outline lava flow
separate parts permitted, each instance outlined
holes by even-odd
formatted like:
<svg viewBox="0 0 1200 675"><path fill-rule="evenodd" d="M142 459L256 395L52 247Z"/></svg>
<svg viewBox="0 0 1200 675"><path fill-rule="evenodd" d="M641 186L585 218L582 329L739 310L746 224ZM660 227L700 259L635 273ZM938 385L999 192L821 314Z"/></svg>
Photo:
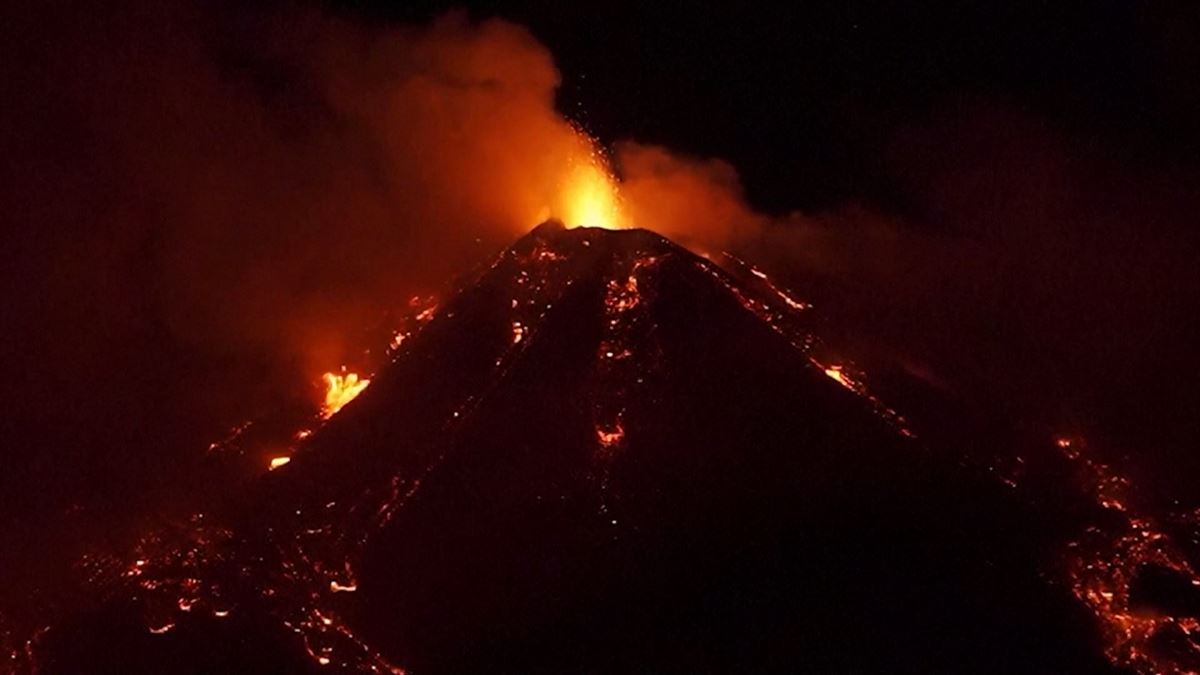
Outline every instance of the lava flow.
<svg viewBox="0 0 1200 675"><path fill-rule="evenodd" d="M1109 466L1086 456L1082 439L1059 436L1054 445L1076 466L1080 479L1096 503L1101 518L1087 526L1081 537L1069 545L1067 567L1073 592L1098 618L1106 643L1106 655L1114 663L1129 667L1140 673L1183 675L1200 672L1200 574L1169 529L1152 517L1132 508L1132 484ZM1182 530L1195 546L1200 532L1200 511L1173 517L1176 531ZM1147 579L1158 578L1159 589L1145 590ZM1174 607L1158 607L1164 603Z"/></svg>
<svg viewBox="0 0 1200 675"><path fill-rule="evenodd" d="M333 416L344 406L358 396L370 383L369 379L361 378L354 372L342 374L328 372L323 375L323 380L327 387L321 409L321 418L328 419Z"/></svg>
<svg viewBox="0 0 1200 675"><path fill-rule="evenodd" d="M573 226L583 226L616 229L626 226L625 217L621 207L619 193L616 182L606 164L594 154L591 161L579 164L570 172L564 186L564 207L562 215L563 222Z"/></svg>
<svg viewBox="0 0 1200 675"><path fill-rule="evenodd" d="M1028 613L1058 606L1043 596L1036 566L999 565L991 552L1019 547L1027 536L1006 523L1019 493L1040 483L1027 475L1019 481L972 469L957 451L917 439L905 419L878 399L861 369L833 356L812 330L812 308L738 258L721 267L644 230L569 229L547 222L513 245L439 304L414 298L411 317L389 339L388 361L368 378L328 372L320 425L288 432L296 444L237 500L146 535L128 556L92 555L80 564L103 604L117 599L141 613L139 635L120 637L141 648L110 657L133 659L116 671L154 671L165 639L218 672L285 663L298 654L309 667L363 673L514 671L573 671L603 662L620 671L701 650L717 663L729 649L739 670L757 671L819 655L823 663L858 663L839 646L862 640L884 651L866 670L908 657L937 655L942 640L963 639L933 671L978 670L998 659L1023 659L935 629L953 611L955 623L994 626L1033 645L1044 641L1044 624L1027 625ZM1194 671L1196 619L1187 608L1149 609L1159 597L1140 589L1148 568L1172 582L1200 585L1186 554L1154 520L1134 513L1127 482L1103 464L1083 458L1079 440L1063 438L1053 445L1080 469L1079 502L1103 515L1065 547L1071 591L1095 616L1111 662L1146 674ZM48 650L69 664L77 635L68 632ZM960 548L959 520L988 545ZM249 641L262 644L253 655L210 648ZM842 642L806 639L810 619ZM336 414L371 383L354 416ZM242 425L224 443L235 443L257 425ZM782 630L768 645L757 640L763 630ZM122 625L85 627L100 633L125 630ZM575 644L576 653L534 646Z"/></svg>

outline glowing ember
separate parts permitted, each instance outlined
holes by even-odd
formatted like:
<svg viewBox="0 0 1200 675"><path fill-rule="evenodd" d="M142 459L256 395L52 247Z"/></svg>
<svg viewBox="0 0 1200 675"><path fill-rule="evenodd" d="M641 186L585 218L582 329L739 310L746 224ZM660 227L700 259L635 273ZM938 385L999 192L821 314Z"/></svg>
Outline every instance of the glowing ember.
<svg viewBox="0 0 1200 675"><path fill-rule="evenodd" d="M607 428L597 427L596 432L599 443L606 448L610 448L621 443L624 438L624 430L619 421L613 427Z"/></svg>
<svg viewBox="0 0 1200 675"><path fill-rule="evenodd" d="M1070 459L1078 459L1080 455L1079 449L1069 437L1061 436L1055 439L1055 445Z"/></svg>
<svg viewBox="0 0 1200 675"><path fill-rule="evenodd" d="M854 390L855 388L853 381L849 379L843 371L841 366L834 365L824 369L824 373L829 377L848 389Z"/></svg>
<svg viewBox="0 0 1200 675"><path fill-rule="evenodd" d="M330 590L333 592L356 592L358 587L356 583L352 583L344 585L336 581L330 581Z"/></svg>
<svg viewBox="0 0 1200 675"><path fill-rule="evenodd" d="M512 323L512 342L514 345L522 341L525 334L525 329L520 320Z"/></svg>
<svg viewBox="0 0 1200 675"><path fill-rule="evenodd" d="M287 464L291 461L291 458L287 456L281 456L272 458L269 463L269 470L274 470L279 468Z"/></svg>
<svg viewBox="0 0 1200 675"><path fill-rule="evenodd" d="M253 426L253 421L246 421L230 430L228 434L222 439L211 443L208 447L208 452L214 452L226 449L235 444L243 434Z"/></svg>
<svg viewBox="0 0 1200 675"><path fill-rule="evenodd" d="M344 406L359 395L370 383L369 379L360 379L356 373L351 372L343 375L331 373L325 373L323 377L327 388L321 412L322 418L327 419L333 416Z"/></svg>

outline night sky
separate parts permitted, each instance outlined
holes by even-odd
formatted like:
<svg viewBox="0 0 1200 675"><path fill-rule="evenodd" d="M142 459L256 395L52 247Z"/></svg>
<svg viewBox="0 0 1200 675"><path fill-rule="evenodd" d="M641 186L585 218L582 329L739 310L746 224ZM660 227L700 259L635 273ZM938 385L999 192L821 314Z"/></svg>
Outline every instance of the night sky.
<svg viewBox="0 0 1200 675"><path fill-rule="evenodd" d="M1041 2L994 3L960 2L925 4L880 2L788 3L786 7L703 2L704 6L669 3L582 3L525 2L433 3L346 2L332 5L349 14L376 20L420 21L455 7L468 7L475 17L502 16L527 26L554 54L563 76L559 107L603 139L640 138L688 152L727 159L740 170L751 203L770 212L831 207L849 200L865 200L921 215L897 166L897 137L912 127L930 125L970 103L1019 111L1067 143L1089 149L1135 170L1193 171L1200 156L1200 125L1194 113L1200 96L1194 76L1200 53L1194 42L1200 15L1189 3L1103 2L1077 7Z"/></svg>
<svg viewBox="0 0 1200 675"><path fill-rule="evenodd" d="M313 393L312 342L339 356L412 294L439 289L515 237L482 225L450 243L426 222L457 200L456 189L426 189L419 168L440 150L418 147L397 161L411 177L412 218L393 216L371 186L389 164L322 93L345 67L350 91L381 76L344 36L422 24L457 9L471 22L497 17L526 27L559 70L556 109L611 149L626 141L662 146L685 158L722 160L735 170L743 206L765 224L719 245L738 250L815 304L829 339L865 367L905 371L1015 427L1042 426L1080 434L1171 503L1200 507L1200 432L1196 311L1200 304L1200 9L1192 2L1041 2L712 4L516 2L373 2L165 5L8 7L0 31L0 206L5 214L0 402L1 527L19 534L22 544L0 553L27 566L49 549L109 538L188 491L187 469L201 449L235 423ZM372 97L351 92L349 110L371 109ZM265 290L249 299L243 289L257 279Z"/></svg>

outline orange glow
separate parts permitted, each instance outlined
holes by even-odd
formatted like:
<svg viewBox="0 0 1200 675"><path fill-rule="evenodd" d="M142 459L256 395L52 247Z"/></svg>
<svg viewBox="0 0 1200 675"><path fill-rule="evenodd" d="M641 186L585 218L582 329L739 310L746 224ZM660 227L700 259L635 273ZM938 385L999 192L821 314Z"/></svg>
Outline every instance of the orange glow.
<svg viewBox="0 0 1200 675"><path fill-rule="evenodd" d="M421 322L426 322L432 319L435 314L438 306L435 304L420 312L416 317L416 319Z"/></svg>
<svg viewBox="0 0 1200 675"><path fill-rule="evenodd" d="M624 440L624 429L619 421L613 427L606 429L599 427L596 428L597 438L602 447L609 448L619 444Z"/></svg>
<svg viewBox="0 0 1200 675"><path fill-rule="evenodd" d="M594 150L590 158L574 163L562 184L561 203L558 213L551 214L558 216L567 227L583 226L610 229L619 229L627 226L616 181L601 157Z"/></svg>
<svg viewBox="0 0 1200 675"><path fill-rule="evenodd" d="M1064 455L1070 459L1076 459L1080 457L1081 452L1081 447L1074 442L1071 438L1064 436L1060 436L1055 439L1056 446L1062 451Z"/></svg>
<svg viewBox="0 0 1200 675"><path fill-rule="evenodd" d="M323 377L327 387L321 413L322 418L327 419L333 416L344 406L359 395L370 383L369 379L360 379L356 373L349 373L342 375L326 372Z"/></svg>
<svg viewBox="0 0 1200 675"><path fill-rule="evenodd" d="M855 389L855 385L844 373L841 366L835 366L837 365L824 368L824 373L829 377L848 389Z"/></svg>
<svg viewBox="0 0 1200 675"><path fill-rule="evenodd" d="M275 457L270 460L269 466L269 470L274 470L279 468L287 464L291 461L291 458L286 456L281 456L279 457Z"/></svg>

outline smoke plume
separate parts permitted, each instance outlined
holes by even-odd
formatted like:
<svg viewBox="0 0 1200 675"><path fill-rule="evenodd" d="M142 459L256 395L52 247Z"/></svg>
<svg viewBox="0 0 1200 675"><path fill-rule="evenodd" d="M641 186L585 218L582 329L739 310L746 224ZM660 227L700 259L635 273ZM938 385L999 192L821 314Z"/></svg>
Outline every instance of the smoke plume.
<svg viewBox="0 0 1200 675"><path fill-rule="evenodd" d="M548 215L587 225L595 217L648 227L701 249L741 251L816 301L819 313L857 335L861 352L885 350L934 382L992 386L1031 409L1117 409L1179 370L1146 354L1148 344L1186 345L1179 318L1195 305L1195 238L1171 239L1170 229L1196 211L1187 187L1145 172L1128 172L1003 105L962 106L896 134L889 165L910 205L903 213L853 203L822 213L763 214L746 202L735 168L723 161L674 153L645 139L616 143L611 164L621 179L619 216L599 148L554 108L559 75L549 50L519 25L452 14L422 26L371 26L309 9L239 9L223 5L140 2L82 7L50 4L11 9L0 33L0 92L9 104L0 131L0 204L5 214L1 359L6 366L0 397L7 461L0 490L22 495L17 511L72 509L88 499L114 511L155 503L143 488L216 430L289 396L314 397L319 373L356 358L357 332L487 257ZM1100 364L1118 384L1096 389ZM1166 406L1183 418L1187 399Z"/></svg>

